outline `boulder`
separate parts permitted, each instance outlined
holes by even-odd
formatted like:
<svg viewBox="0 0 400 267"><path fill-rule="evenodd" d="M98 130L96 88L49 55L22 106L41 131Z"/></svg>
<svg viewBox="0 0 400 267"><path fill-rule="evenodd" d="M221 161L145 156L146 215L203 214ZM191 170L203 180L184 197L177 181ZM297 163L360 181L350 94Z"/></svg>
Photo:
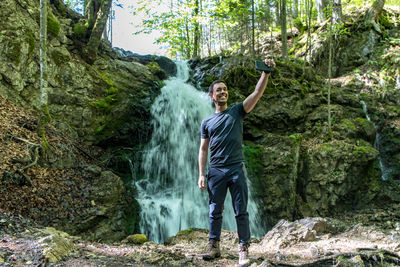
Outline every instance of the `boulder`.
<svg viewBox="0 0 400 267"><path fill-rule="evenodd" d="M39 240L38 241L39 247L43 248L43 254L49 263L55 263L62 260L65 257L72 253L76 249L76 245L73 242L71 237L66 233L62 232L50 227L46 227L42 232L47 235Z"/></svg>

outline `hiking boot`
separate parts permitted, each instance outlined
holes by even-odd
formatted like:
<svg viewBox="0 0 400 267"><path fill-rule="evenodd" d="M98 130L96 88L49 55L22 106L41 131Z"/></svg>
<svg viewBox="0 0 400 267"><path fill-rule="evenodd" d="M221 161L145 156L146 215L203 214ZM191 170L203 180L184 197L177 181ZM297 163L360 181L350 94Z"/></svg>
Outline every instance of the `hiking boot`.
<svg viewBox="0 0 400 267"><path fill-rule="evenodd" d="M239 267L245 267L249 265L250 263L250 259L248 257L248 244L241 243L240 245L239 243Z"/></svg>
<svg viewBox="0 0 400 267"><path fill-rule="evenodd" d="M215 239L210 239L209 241L208 248L207 252L202 256L203 260L209 261L210 260L217 258L221 256L219 244L219 241L213 240Z"/></svg>

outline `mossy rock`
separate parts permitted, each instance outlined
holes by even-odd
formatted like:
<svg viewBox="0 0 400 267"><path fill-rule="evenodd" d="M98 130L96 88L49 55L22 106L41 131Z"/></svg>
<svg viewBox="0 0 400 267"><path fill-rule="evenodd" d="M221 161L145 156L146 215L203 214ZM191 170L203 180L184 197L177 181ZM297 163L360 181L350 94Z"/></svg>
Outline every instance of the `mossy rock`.
<svg viewBox="0 0 400 267"><path fill-rule="evenodd" d="M139 245L141 245L148 241L146 235L142 234L135 234L127 237L124 241L124 243L131 243Z"/></svg>
<svg viewBox="0 0 400 267"><path fill-rule="evenodd" d="M146 65L154 75L158 77L159 79L163 80L168 78L168 76L167 72L163 70L157 62L153 62L153 61Z"/></svg>
<svg viewBox="0 0 400 267"><path fill-rule="evenodd" d="M58 66L65 64L65 63L70 61L70 59L69 55L67 55L57 50L55 50L51 52L51 56L54 61L54 63Z"/></svg>
<svg viewBox="0 0 400 267"><path fill-rule="evenodd" d="M37 46L36 41L36 40L33 33L29 30L26 33L26 40L29 45L28 52L28 58L30 58L35 50L36 46Z"/></svg>
<svg viewBox="0 0 400 267"><path fill-rule="evenodd" d="M263 156L263 146L259 145L255 145L248 142L246 142L246 143L243 147L243 151L245 159L246 168L248 172L251 177L256 177L260 175L261 175L263 168L262 162Z"/></svg>
<svg viewBox="0 0 400 267"><path fill-rule="evenodd" d="M21 50L22 46L21 42L15 41L11 41L10 44L8 51L7 49L7 54L8 58L18 65L21 61Z"/></svg>

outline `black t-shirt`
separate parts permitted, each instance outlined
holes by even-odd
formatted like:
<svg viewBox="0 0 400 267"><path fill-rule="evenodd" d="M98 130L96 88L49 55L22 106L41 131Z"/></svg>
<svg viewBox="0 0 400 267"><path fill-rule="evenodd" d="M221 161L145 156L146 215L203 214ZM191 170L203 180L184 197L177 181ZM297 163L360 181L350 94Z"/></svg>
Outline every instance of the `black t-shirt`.
<svg viewBox="0 0 400 267"><path fill-rule="evenodd" d="M229 107L224 111L220 113L214 113L202 121L201 128L201 138L205 139L209 137L210 143L209 147L210 151L210 167L222 167L243 162L244 160L242 149L243 129L243 120L246 114L242 102L230 107Z"/></svg>

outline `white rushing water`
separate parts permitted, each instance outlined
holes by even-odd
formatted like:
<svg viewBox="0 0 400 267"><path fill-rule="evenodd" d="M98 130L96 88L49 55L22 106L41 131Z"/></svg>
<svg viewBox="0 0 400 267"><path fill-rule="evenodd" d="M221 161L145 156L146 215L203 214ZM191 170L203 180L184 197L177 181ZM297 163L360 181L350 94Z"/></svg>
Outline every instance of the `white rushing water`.
<svg viewBox="0 0 400 267"><path fill-rule="evenodd" d="M207 94L197 90L186 82L189 78L189 68L185 62L178 62L177 67L177 77L167 80L159 95L155 100L151 108L153 132L151 140L143 157L142 169L144 170L144 177L136 182L138 193L138 198L141 208L141 219L140 224L141 232L147 235L150 240L160 243L169 237L175 235L178 231L195 227L208 229L208 193L199 189L197 185L198 175L198 154L200 139L200 125L202 120L214 112ZM230 230L236 230L236 225L230 197L228 192L223 217L223 229ZM257 211L255 203L250 200L249 207L252 223L251 228L253 235L263 234L257 225L255 218Z"/></svg>
<svg viewBox="0 0 400 267"><path fill-rule="evenodd" d="M382 149L381 142L382 144L380 132L379 134L376 124L373 124L376 130L376 136L374 144L374 148L379 151L378 162L379 160L379 168L380 166L382 177L381 175L382 180L387 180L392 171L393 170L389 167L387 165L384 161L381 154L382 153ZM370 121L372 121L371 120L368 114L367 106L365 102L361 100L360 102L361 104L367 120Z"/></svg>

